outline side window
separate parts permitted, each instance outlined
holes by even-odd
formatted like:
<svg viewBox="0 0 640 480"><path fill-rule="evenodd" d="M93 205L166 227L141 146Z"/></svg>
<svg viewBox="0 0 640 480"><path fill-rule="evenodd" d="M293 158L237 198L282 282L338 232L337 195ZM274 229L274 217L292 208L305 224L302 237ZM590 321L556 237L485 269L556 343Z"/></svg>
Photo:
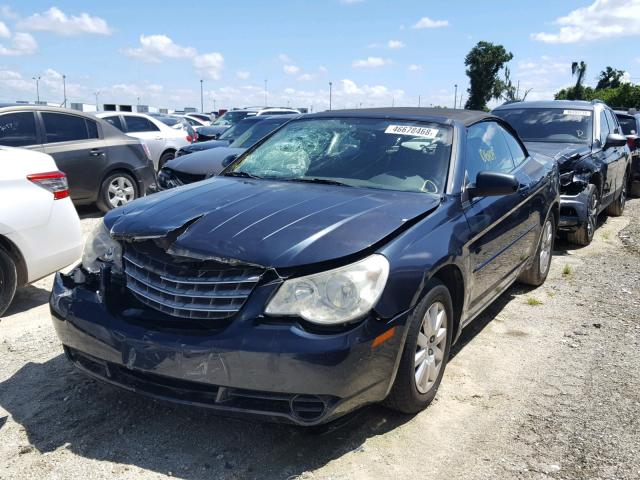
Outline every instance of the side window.
<svg viewBox="0 0 640 480"><path fill-rule="evenodd" d="M495 171L507 173L514 169L514 165L510 151L503 134L499 125L494 122L482 122L468 128L467 134L466 157L466 166L467 178L470 183L475 183L478 172L483 171Z"/></svg>
<svg viewBox="0 0 640 480"><path fill-rule="evenodd" d="M126 116L127 132L142 132L159 131L159 128L146 118L134 116Z"/></svg>
<svg viewBox="0 0 640 480"><path fill-rule="evenodd" d="M84 118L78 116L47 112L42 112L42 118L44 123L46 136L46 143L85 140L89 138L86 122Z"/></svg>
<svg viewBox="0 0 640 480"><path fill-rule="evenodd" d="M601 146L605 146L607 136L610 132L609 126L607 121L605 112L603 109L600 113L599 117L600 129L600 133L599 138Z"/></svg>
<svg viewBox="0 0 640 480"><path fill-rule="evenodd" d="M16 147L32 145L37 143L35 117L32 112L21 112L19 113L11 113L0 116L0 145Z"/></svg>
<svg viewBox="0 0 640 480"><path fill-rule="evenodd" d="M610 110L606 109L605 111L608 122L610 129L611 132L616 133L621 133L620 127L616 117L613 114Z"/></svg>
<svg viewBox="0 0 640 480"><path fill-rule="evenodd" d="M97 123L91 120L85 119L88 134L88 138L92 139L96 139L99 138Z"/></svg>
<svg viewBox="0 0 640 480"><path fill-rule="evenodd" d="M503 134L509 149L512 156L513 161L516 167L520 166L524 162L526 158L525 152L520 144L516 138L508 131L501 126L500 129Z"/></svg>
<svg viewBox="0 0 640 480"><path fill-rule="evenodd" d="M115 115L117 116L104 117L103 119L118 129L124 132L124 127L119 116Z"/></svg>

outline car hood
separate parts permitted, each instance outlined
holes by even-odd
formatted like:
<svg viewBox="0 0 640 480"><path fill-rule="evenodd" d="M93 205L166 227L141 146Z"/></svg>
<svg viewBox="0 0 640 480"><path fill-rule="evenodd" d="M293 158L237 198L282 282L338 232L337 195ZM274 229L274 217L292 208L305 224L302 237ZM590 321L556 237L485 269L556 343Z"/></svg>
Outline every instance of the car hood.
<svg viewBox="0 0 640 480"><path fill-rule="evenodd" d="M536 142L524 142L529 151L545 155L557 160L560 167L565 167L573 163L591 152L591 148L587 145L578 143Z"/></svg>
<svg viewBox="0 0 640 480"><path fill-rule="evenodd" d="M440 198L432 195L290 182L281 182L225 177L215 178L143 198L107 214L104 221L115 239L127 241L139 241L147 239L163 239L167 253L180 256L278 268L314 264L348 257L382 242L417 221L439 205Z"/></svg>
<svg viewBox="0 0 640 480"><path fill-rule="evenodd" d="M190 153L209 149L221 147L228 146L230 142L226 140L210 140L206 141L193 143L189 145L182 148L181 151Z"/></svg>
<svg viewBox="0 0 640 480"><path fill-rule="evenodd" d="M223 133L225 131L229 128L231 127L227 126L224 126L210 125L212 126L208 126L202 127L200 131L203 135L210 136Z"/></svg>
<svg viewBox="0 0 640 480"><path fill-rule="evenodd" d="M165 166L170 169L190 174L202 175L206 175L210 173L217 174L223 169L222 164L223 160L232 155L238 155L247 150L243 148L220 147L218 148L195 152L191 154L178 157L167 162Z"/></svg>

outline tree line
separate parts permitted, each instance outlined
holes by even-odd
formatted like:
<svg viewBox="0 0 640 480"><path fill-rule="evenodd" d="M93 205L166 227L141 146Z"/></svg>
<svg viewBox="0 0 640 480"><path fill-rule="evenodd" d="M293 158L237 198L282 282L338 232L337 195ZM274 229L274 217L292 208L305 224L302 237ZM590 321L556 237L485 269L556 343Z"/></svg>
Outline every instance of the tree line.
<svg viewBox="0 0 640 480"><path fill-rule="evenodd" d="M481 41L472 48L465 58L466 73L469 78L468 98L465 105L465 109L488 110L487 103L493 99L509 102L524 101L532 89L522 91L512 82L510 70L506 64L513 59L513 54L506 50L504 46L485 41ZM555 99L584 100L600 99L612 107L629 108L635 108L640 107L640 85L633 85L624 79L625 72L608 66L599 75L597 85L593 87L583 85L588 67L583 60L571 63L571 72L575 79L575 84L571 87L562 89L555 94ZM499 76L502 71L504 76Z"/></svg>

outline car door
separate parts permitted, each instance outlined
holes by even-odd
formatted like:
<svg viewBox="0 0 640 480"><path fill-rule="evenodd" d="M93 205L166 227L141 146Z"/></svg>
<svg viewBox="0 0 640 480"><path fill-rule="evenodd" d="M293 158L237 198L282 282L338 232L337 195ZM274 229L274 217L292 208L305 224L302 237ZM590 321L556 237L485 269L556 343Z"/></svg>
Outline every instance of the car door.
<svg viewBox="0 0 640 480"><path fill-rule="evenodd" d="M599 120L598 125L599 130L598 135L600 150L594 153L595 158L604 164L604 178L602 180L602 189L600 203L603 208L613 200L614 193L616 188L616 181L619 156L617 147L613 147L605 148L606 139L609 134L614 132L610 126L606 114L605 109L601 109L598 116Z"/></svg>
<svg viewBox="0 0 640 480"><path fill-rule="evenodd" d="M623 145L624 146L612 147L610 148L612 157L611 162L615 165L616 179L616 185L614 191L615 192L620 190L623 184L626 171L628 154L627 151L627 147ZM616 117L611 110L605 108L605 113L610 129L613 133L621 134L623 133L619 123Z"/></svg>
<svg viewBox="0 0 640 480"><path fill-rule="evenodd" d="M155 166L157 166L160 158L165 149L166 140L159 127L146 118L139 116L129 115L125 115L126 131L127 135L137 138L144 142L150 150L151 156Z"/></svg>
<svg viewBox="0 0 640 480"><path fill-rule="evenodd" d="M490 121L470 126L467 130L465 161L466 181L467 185L474 183L477 173L488 170L514 174L520 183L519 191L509 195L473 198L465 200L463 207L471 233L471 239L468 245L471 276L470 281L470 310L472 315L494 298L513 280L530 254L531 241L536 236L536 226L532 219L530 196L532 185L532 178L525 172L526 159L518 158L519 166L515 165L505 134L512 135L496 122Z"/></svg>
<svg viewBox="0 0 640 480"><path fill-rule="evenodd" d="M64 113L39 111L44 133L44 151L53 157L59 169L67 175L71 198L75 201L92 201L96 199L103 172L108 160L104 142L100 137L101 133L96 122L82 116Z"/></svg>
<svg viewBox="0 0 640 480"><path fill-rule="evenodd" d="M31 111L26 111L22 112L11 112L0 115L0 145L14 147L20 147L40 151L43 149L41 137L36 120L35 112Z"/></svg>

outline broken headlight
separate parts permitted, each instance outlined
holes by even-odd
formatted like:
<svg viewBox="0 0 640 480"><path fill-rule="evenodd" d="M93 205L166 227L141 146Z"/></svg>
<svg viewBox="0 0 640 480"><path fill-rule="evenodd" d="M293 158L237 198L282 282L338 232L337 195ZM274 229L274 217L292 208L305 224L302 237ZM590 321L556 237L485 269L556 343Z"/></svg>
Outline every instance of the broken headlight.
<svg viewBox="0 0 640 480"><path fill-rule="evenodd" d="M389 261L381 254L374 254L358 262L346 266L320 273L286 280L280 287L267 306L266 313L272 315L299 316L313 323L329 325L347 322L366 314L376 304L385 286L389 271Z"/></svg>
<svg viewBox="0 0 640 480"><path fill-rule="evenodd" d="M85 270L90 273L98 273L102 264L107 263L112 264L116 270L122 270L122 249L120 243L114 240L111 236L103 221L101 221L89 235L85 243L82 259L82 265Z"/></svg>

